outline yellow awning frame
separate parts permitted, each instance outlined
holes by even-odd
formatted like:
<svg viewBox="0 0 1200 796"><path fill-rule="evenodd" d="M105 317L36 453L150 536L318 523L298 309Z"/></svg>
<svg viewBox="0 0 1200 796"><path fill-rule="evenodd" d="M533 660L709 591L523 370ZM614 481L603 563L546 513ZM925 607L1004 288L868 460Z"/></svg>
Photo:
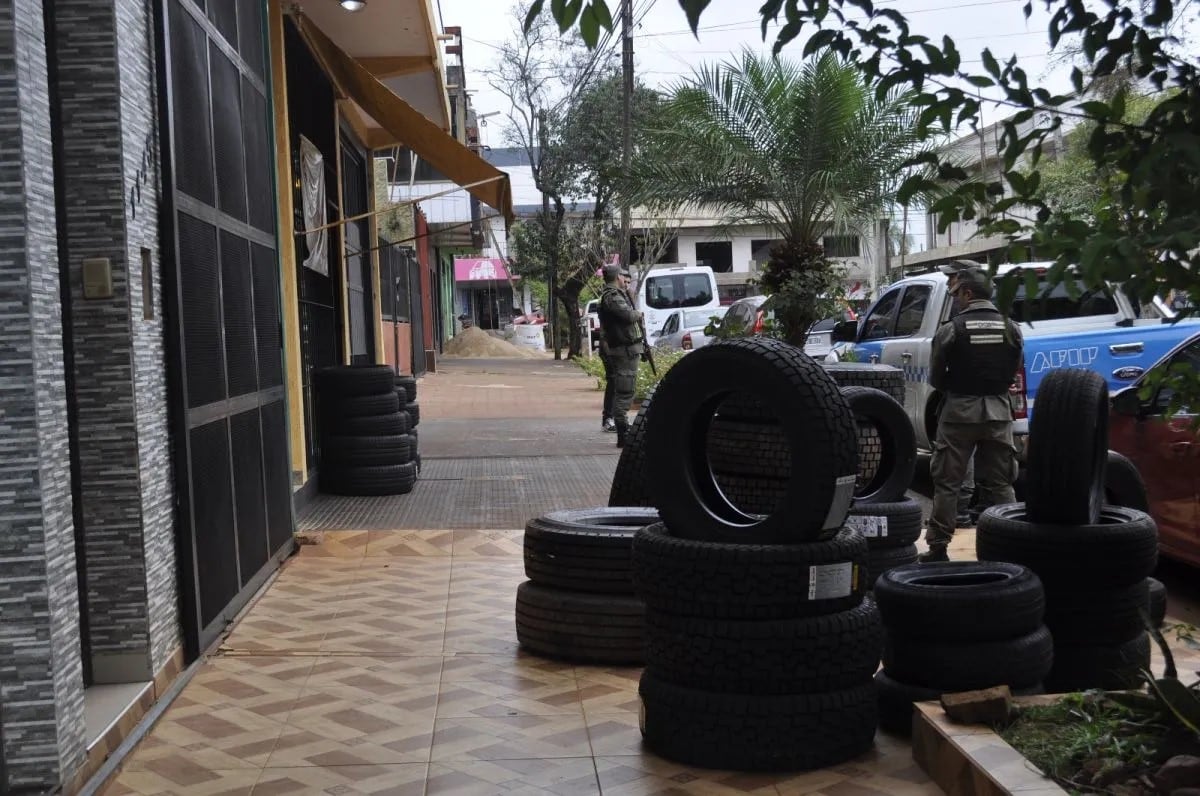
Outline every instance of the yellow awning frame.
<svg viewBox="0 0 1200 796"><path fill-rule="evenodd" d="M302 13L293 13L292 18L313 54L342 93L356 103L394 139L384 143L379 140L365 142L374 149L397 144L411 149L449 179L489 206L500 212L509 223L513 220L512 193L508 175L485 161L477 154L448 134L379 81L369 70L341 49Z"/></svg>

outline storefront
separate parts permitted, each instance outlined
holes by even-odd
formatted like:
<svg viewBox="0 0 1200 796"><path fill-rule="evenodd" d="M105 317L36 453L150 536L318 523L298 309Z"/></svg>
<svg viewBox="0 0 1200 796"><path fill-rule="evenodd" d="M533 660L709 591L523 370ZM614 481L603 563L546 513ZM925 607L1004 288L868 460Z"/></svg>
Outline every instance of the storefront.
<svg viewBox="0 0 1200 796"><path fill-rule="evenodd" d="M454 258L454 271L460 320L486 330L499 330L512 323L514 318L523 314L523 300L517 287L519 278L510 274L503 260L496 258Z"/></svg>

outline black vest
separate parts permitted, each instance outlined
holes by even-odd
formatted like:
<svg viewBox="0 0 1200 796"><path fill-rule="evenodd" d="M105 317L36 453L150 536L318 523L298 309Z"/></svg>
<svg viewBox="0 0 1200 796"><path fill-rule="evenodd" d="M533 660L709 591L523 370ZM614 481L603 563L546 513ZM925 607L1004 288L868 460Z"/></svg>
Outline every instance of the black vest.
<svg viewBox="0 0 1200 796"><path fill-rule="evenodd" d="M955 341L946 354L948 373L946 392L955 394L977 396L992 396L1006 394L1013 380L1020 362L1022 351L1010 329L1006 318L994 309L981 307L963 311L949 321L955 328Z"/></svg>

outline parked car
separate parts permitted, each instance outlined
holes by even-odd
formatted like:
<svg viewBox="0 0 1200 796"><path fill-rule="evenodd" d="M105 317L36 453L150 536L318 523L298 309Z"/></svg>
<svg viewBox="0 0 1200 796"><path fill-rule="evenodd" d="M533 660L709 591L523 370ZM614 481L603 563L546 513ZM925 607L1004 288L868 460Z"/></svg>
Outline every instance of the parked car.
<svg viewBox="0 0 1200 796"><path fill-rule="evenodd" d="M1160 359L1131 385L1115 393L1111 399L1109 447L1129 458L1141 473L1145 485L1151 513L1158 527L1160 551L1165 555L1200 567L1200 441L1194 422L1200 407L1190 407L1170 417L1164 416L1173 398L1170 387L1160 387L1145 401L1139 393L1151 375L1175 366L1185 366L1200 373L1200 332L1193 328L1191 336Z"/></svg>
<svg viewBox="0 0 1200 796"><path fill-rule="evenodd" d="M1162 318L1141 319L1120 290L1088 289L1080 281L1069 291L1064 283L1047 292L1044 285L1049 262L999 266L1000 276L1015 270L1033 270L1040 286L1032 298L1026 295L1024 283L1017 289L1010 315L1021 323L1025 338L1024 363L1015 376L1012 394L1018 455L1023 461L1029 415L1034 411L1037 387L1045 373L1060 367L1090 368L1105 377L1114 393L1137 380L1145 370L1198 328L1194 320L1168 324ZM850 343L858 360L883 363L902 369L906 380L905 406L915 427L919 447L931 450L942 396L927 383L932 339L937 327L952 315L946 275L936 271L905 278L891 285L858 320L836 325L832 340Z"/></svg>
<svg viewBox="0 0 1200 796"><path fill-rule="evenodd" d="M600 303L599 299L593 299L586 303L583 315L587 325L589 344L593 350L597 350L599 346L601 332L598 312Z"/></svg>
<svg viewBox="0 0 1200 796"><path fill-rule="evenodd" d="M722 307L714 273L709 266L669 265L657 265L645 274L637 292L637 308L644 313L645 323L651 338L655 337L654 330L661 330L671 312L675 310L708 310L714 313Z"/></svg>
<svg viewBox="0 0 1200 796"><path fill-rule="evenodd" d="M809 332L804 348L805 353L814 358L824 359L833 349L835 344L832 338L833 331L838 323L857 320L857 315L851 310L847 309L839 316L819 321L813 325Z"/></svg>
<svg viewBox="0 0 1200 796"><path fill-rule="evenodd" d="M765 314L761 310L762 305L767 301L768 297L764 295L757 295L740 299L729 305L722 320L722 327L729 334L740 336L751 336L761 333Z"/></svg>
<svg viewBox="0 0 1200 796"><path fill-rule="evenodd" d="M726 307L720 307L714 310L677 310L670 315L662 328L654 337L654 347L666 350L691 350L702 347L710 340L704 331L715 316L720 321L726 313Z"/></svg>
<svg viewBox="0 0 1200 796"><path fill-rule="evenodd" d="M766 321L774 319L774 304L773 297L760 295L739 300L731 305L724 321L728 328L739 327L741 336L753 336L763 333ZM832 339L832 332L839 322L856 319L856 314L848 308L839 316L819 321L812 326L804 346L805 353L814 358L823 359L836 347Z"/></svg>

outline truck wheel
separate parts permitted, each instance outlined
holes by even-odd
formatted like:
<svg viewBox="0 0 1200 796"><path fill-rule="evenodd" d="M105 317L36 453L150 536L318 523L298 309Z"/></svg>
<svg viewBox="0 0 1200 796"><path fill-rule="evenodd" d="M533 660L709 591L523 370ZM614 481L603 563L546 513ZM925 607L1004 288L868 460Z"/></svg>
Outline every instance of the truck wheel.
<svg viewBox="0 0 1200 796"><path fill-rule="evenodd" d="M856 532L844 529L827 541L784 545L717 543L678 538L659 522L635 533L633 545L634 588L651 609L670 614L728 619L784 619L835 613L858 606L865 593L866 540Z"/></svg>
<svg viewBox="0 0 1200 796"><path fill-rule="evenodd" d="M880 390L886 393L903 407L905 403L905 383L903 371L889 365L845 362L847 363L824 363L823 367L840 387L867 387Z"/></svg>
<svg viewBox="0 0 1200 796"><path fill-rule="evenodd" d="M320 475L320 483L322 491L340 495L355 496L382 496L406 494L412 491L417 480L416 463L411 461L403 464L347 467L322 467Z"/></svg>
<svg viewBox="0 0 1200 796"><path fill-rule="evenodd" d="M643 401L627 433L624 446L619 457L610 492L609 507L652 507L653 503L648 491L645 458L645 439L647 419L654 391L652 389Z"/></svg>
<svg viewBox="0 0 1200 796"><path fill-rule="evenodd" d="M976 533L976 558L982 561L1004 561L1026 566L1038 576L1047 590L1075 588L1086 589L1117 588L1136 584L1153 573L1158 557L1157 530L1153 520L1143 512L1115 506L1104 506L1097 525L1054 525L1030 522L1027 518L1025 504L1009 504L989 508L979 518Z"/></svg>
<svg viewBox="0 0 1200 796"><path fill-rule="evenodd" d="M552 658L580 663L627 664L641 664L644 658L644 607L636 597L621 595L602 595L563 591L526 582L519 585L517 591L515 617L517 638L522 648L532 653Z"/></svg>
<svg viewBox="0 0 1200 796"><path fill-rule="evenodd" d="M960 642L915 640L889 634L884 648L883 667L891 676L901 681L949 692L973 690L1002 685L1013 687L1028 686L1041 681L1049 674L1054 658L1054 645L1049 630L1044 626L1025 636L999 641Z"/></svg>
<svg viewBox="0 0 1200 796"><path fill-rule="evenodd" d="M647 428L646 453L651 493L665 523L677 534L700 540L752 543L788 543L828 538L841 528L850 507L858 467L854 417L834 382L822 368L796 348L776 340L758 338L716 342L690 353L667 372L656 390L654 420ZM788 443L791 461L786 490L780 495L774 510L766 516L752 516L735 506L724 496L708 464L708 425L721 403L739 390L765 403L778 416L782 439Z"/></svg>
<svg viewBox="0 0 1200 796"><path fill-rule="evenodd" d="M323 419L323 433L331 435L364 436L389 436L407 434L410 428L407 412L399 411L394 413L359 417L345 417L327 413Z"/></svg>
<svg viewBox="0 0 1200 796"><path fill-rule="evenodd" d="M1105 502L1111 505L1124 506L1149 513L1149 503L1144 482L1134 463L1117 451L1108 450L1105 474Z"/></svg>
<svg viewBox="0 0 1200 796"><path fill-rule="evenodd" d="M1030 426L1027 459L1026 505L1030 520L1038 523L1068 525L1088 525L1096 522L1104 499L1105 471L1108 459L1108 389L1103 377L1093 371L1071 368L1053 370L1047 374L1039 386Z"/></svg>
<svg viewBox="0 0 1200 796"><path fill-rule="evenodd" d="M886 503L902 500L912 483L916 462L916 439L912 424L902 405L880 390L863 387L844 387L840 390L850 406L860 429L865 425L873 430L872 440L877 440L877 449L869 453L859 444L859 473L855 489L855 503ZM874 463L874 467L868 467L868 462Z"/></svg>
<svg viewBox="0 0 1200 796"><path fill-rule="evenodd" d="M641 732L648 747L666 759L698 767L749 772L766 771L799 771L829 767L853 758L871 749L878 719L875 689L869 682L845 690L814 694L762 695L719 693L670 684L649 671L643 673L638 690L642 703Z"/></svg>
<svg viewBox="0 0 1200 796"><path fill-rule="evenodd" d="M400 375L395 377L394 381L397 393L401 396L401 403L411 403L417 401L417 381L412 375Z"/></svg>
<svg viewBox="0 0 1200 796"><path fill-rule="evenodd" d="M793 619L757 621L713 619L666 614L648 608L646 618L646 669L677 685L730 693L776 694L817 693L848 688L867 681L879 666L884 634L875 603L865 600L856 607L838 613Z"/></svg>
<svg viewBox="0 0 1200 796"><path fill-rule="evenodd" d="M529 521L525 528L523 547L525 571L528 578L536 584L568 590L598 593L633 594L631 561L633 536L637 530L658 521L657 512L651 509L596 508L553 512Z"/></svg>

